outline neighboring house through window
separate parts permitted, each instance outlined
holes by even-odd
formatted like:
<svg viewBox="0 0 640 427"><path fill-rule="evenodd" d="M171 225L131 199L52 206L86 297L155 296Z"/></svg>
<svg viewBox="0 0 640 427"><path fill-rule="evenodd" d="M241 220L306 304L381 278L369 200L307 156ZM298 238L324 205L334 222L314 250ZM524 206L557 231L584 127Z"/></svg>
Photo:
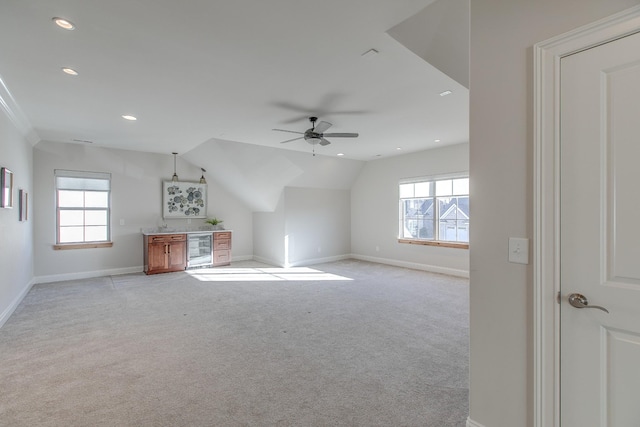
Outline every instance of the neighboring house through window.
<svg viewBox="0 0 640 427"><path fill-rule="evenodd" d="M110 183L111 177L110 173L87 172L63 170L55 170L57 228L57 244L73 244L110 242Z"/></svg>
<svg viewBox="0 0 640 427"><path fill-rule="evenodd" d="M469 243L469 180L467 175L443 178L402 180L399 185L400 210L399 215L399 239L410 243L415 242L448 242L465 244Z"/></svg>

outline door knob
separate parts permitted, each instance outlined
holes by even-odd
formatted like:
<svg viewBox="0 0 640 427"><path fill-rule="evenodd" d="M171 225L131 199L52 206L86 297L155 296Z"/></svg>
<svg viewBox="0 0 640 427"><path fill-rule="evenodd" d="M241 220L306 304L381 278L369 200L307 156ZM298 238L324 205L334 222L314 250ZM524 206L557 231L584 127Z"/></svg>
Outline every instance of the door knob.
<svg viewBox="0 0 640 427"><path fill-rule="evenodd" d="M589 305L586 297L578 293L574 293L568 296L568 301L570 305L576 308L588 308L599 309L607 313L610 313L607 309L601 306L593 305Z"/></svg>

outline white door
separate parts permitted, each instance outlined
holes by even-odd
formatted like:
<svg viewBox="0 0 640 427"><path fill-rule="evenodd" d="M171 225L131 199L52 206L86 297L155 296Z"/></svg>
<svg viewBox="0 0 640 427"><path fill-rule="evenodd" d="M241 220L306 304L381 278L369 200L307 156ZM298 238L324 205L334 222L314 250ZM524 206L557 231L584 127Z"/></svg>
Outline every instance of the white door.
<svg viewBox="0 0 640 427"><path fill-rule="evenodd" d="M612 427L640 427L640 34L634 34L561 59L560 142L560 245L561 249L560 276L561 295L560 383L561 427L607 426ZM570 294L584 295L590 308L573 308L567 300ZM602 305L609 313L593 307ZM580 298L575 298L575 304L580 305Z"/></svg>

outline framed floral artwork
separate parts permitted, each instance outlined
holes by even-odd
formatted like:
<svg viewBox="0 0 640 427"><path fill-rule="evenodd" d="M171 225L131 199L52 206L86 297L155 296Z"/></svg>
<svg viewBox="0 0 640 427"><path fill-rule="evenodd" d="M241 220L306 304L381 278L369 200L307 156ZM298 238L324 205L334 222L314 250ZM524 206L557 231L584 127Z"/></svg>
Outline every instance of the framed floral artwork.
<svg viewBox="0 0 640 427"><path fill-rule="evenodd" d="M163 218L206 218L207 200L207 185L194 182L183 182L163 181Z"/></svg>

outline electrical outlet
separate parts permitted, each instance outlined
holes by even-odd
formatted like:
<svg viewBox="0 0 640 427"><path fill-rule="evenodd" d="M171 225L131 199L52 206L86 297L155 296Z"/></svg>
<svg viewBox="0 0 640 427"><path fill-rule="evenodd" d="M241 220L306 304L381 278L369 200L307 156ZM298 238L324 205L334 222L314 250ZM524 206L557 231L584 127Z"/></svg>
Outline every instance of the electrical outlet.
<svg viewBox="0 0 640 427"><path fill-rule="evenodd" d="M509 240L509 254L508 258L509 262L523 264L528 264L529 262L528 247L529 249L529 239L525 238L518 238L511 237Z"/></svg>
<svg viewBox="0 0 640 427"><path fill-rule="evenodd" d="M119 224L121 225L119 226L124 226L125 224L125 219L120 219Z"/></svg>

